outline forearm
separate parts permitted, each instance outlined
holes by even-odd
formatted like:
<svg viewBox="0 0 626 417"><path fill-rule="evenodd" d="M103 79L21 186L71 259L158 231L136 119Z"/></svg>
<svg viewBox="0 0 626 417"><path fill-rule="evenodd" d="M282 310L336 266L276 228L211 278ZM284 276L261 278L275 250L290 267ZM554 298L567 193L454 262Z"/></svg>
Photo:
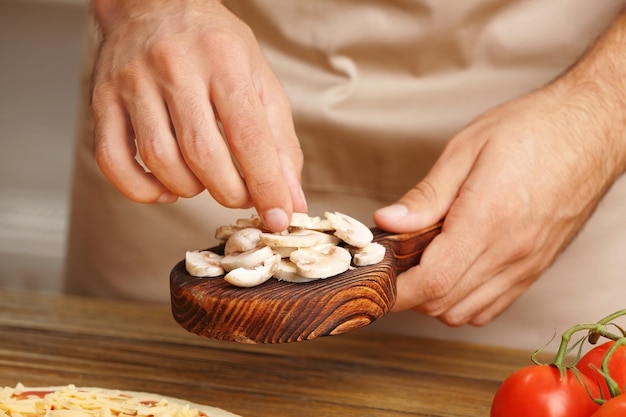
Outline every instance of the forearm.
<svg viewBox="0 0 626 417"><path fill-rule="evenodd" d="M581 119L594 124L594 131L604 133L597 136L599 140L605 140L604 147L607 166L616 177L626 172L626 32L626 11L623 11L612 23L608 28L593 44L577 63L556 80L549 87L558 92L567 91L567 96L571 99L572 111L580 111Z"/></svg>

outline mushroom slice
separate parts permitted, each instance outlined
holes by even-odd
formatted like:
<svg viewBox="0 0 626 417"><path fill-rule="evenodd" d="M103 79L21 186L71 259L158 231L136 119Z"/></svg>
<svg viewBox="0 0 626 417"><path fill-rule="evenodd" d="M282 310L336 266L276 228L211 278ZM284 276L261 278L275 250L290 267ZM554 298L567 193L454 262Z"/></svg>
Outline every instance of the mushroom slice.
<svg viewBox="0 0 626 417"><path fill-rule="evenodd" d="M329 220L320 218L319 216L312 217L305 213L296 212L292 214L292 218L290 223L290 227L302 229L314 230L319 231L332 231L333 229Z"/></svg>
<svg viewBox="0 0 626 417"><path fill-rule="evenodd" d="M366 266L375 264L381 262L384 258L386 251L386 247L376 242L371 242L366 246L362 248L354 248L352 251L353 257L353 261L354 265L359 266Z"/></svg>
<svg viewBox="0 0 626 417"><path fill-rule="evenodd" d="M231 235L237 231L242 229L243 228L238 226L232 225L223 225L216 228L215 237L218 241L225 242Z"/></svg>
<svg viewBox="0 0 626 417"><path fill-rule="evenodd" d="M313 281L319 279L318 277L313 278L303 277L297 273L297 267L294 263L289 260L285 259L281 259L276 270L273 275L275 279L292 283L303 283Z"/></svg>
<svg viewBox="0 0 626 417"><path fill-rule="evenodd" d="M273 255L264 260L260 265L250 268L239 267L232 270L224 276L224 280L233 285L240 287L252 287L257 286L265 282L271 278L275 272L281 259L279 255Z"/></svg>
<svg viewBox="0 0 626 417"><path fill-rule="evenodd" d="M306 248L301 248L293 252L290 256L291 262L295 263L297 268L297 274L309 278L326 278L337 275L344 272L350 268L352 256L348 250L342 247L329 243Z"/></svg>
<svg viewBox="0 0 626 417"><path fill-rule="evenodd" d="M223 256L217 254L211 251L187 251L185 258L185 266L188 273L193 276L198 277L214 277L224 275L224 270L221 263Z"/></svg>
<svg viewBox="0 0 626 417"><path fill-rule="evenodd" d="M263 223L261 219L257 214L253 215L249 218L241 218L236 220L235 225L242 228L261 228L261 230L264 226Z"/></svg>
<svg viewBox="0 0 626 417"><path fill-rule="evenodd" d="M360 248L367 246L373 239L373 233L366 225L355 219L349 216L339 212L325 212L324 216L328 219L335 230L334 234L349 245Z"/></svg>
<svg viewBox="0 0 626 417"><path fill-rule="evenodd" d="M274 255L271 248L267 246L261 246L263 247L240 253L232 253L225 256L222 260L222 266L225 271L231 271L237 268L245 268L250 269L262 265L264 261Z"/></svg>
<svg viewBox="0 0 626 417"><path fill-rule="evenodd" d="M329 234L313 230L298 230L285 234L281 233L262 233L261 238L262 242L267 245L273 247L294 247L298 248L307 247L311 247L319 244L328 243L338 244L338 240L335 240L336 237Z"/></svg>
<svg viewBox="0 0 626 417"><path fill-rule="evenodd" d="M282 258L289 258L290 254L294 251L298 249L297 247L283 247L280 246L276 247L271 247L273 251L275 254L279 254Z"/></svg>
<svg viewBox="0 0 626 417"><path fill-rule="evenodd" d="M233 232L225 243L224 252L226 256L232 253L239 253L248 251L259 247L262 243L260 237L262 230L257 228L247 227Z"/></svg>
<svg viewBox="0 0 626 417"><path fill-rule="evenodd" d="M319 240L318 244L323 244L330 243L336 245L340 243L340 239L336 236L332 234L326 233L320 231L307 229L298 229L290 233L290 235L295 236L307 236L311 235L316 236Z"/></svg>

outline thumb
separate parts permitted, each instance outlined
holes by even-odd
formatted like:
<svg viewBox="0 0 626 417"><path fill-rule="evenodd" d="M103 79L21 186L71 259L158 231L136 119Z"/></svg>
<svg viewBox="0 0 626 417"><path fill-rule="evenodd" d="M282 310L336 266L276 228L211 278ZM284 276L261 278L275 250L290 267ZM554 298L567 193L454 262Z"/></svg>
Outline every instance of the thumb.
<svg viewBox="0 0 626 417"><path fill-rule="evenodd" d="M374 222L381 229L396 233L403 233L416 231L430 226L441 220L445 216L470 172L475 161L476 155L468 149L450 149L453 147L447 147L425 178L412 188L393 204L379 209L374 214Z"/></svg>
<svg viewBox="0 0 626 417"><path fill-rule="evenodd" d="M377 210L374 214L374 220L376 225L380 228L387 231L398 233L402 233L414 231L422 229L432 225L444 217L455 193L449 187L442 189L436 189L430 178L426 177L394 203L390 205Z"/></svg>

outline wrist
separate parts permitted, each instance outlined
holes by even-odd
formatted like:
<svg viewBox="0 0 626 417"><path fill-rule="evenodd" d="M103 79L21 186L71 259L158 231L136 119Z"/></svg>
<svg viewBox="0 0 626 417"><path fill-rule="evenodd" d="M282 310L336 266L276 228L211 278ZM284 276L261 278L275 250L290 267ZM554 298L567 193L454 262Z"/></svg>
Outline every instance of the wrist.
<svg viewBox="0 0 626 417"><path fill-rule="evenodd" d="M117 14L121 13L121 8L124 4L124 0L92 0L92 9L95 17L103 33L107 33L109 31L111 24L116 18Z"/></svg>
<svg viewBox="0 0 626 417"><path fill-rule="evenodd" d="M615 177L626 172L626 55L623 51L623 46L626 42L626 13L623 13L597 41L580 60L550 86L555 91L559 91L565 94L564 105L573 113L579 115L580 122L592 124L591 131L604 151L605 161Z"/></svg>
<svg viewBox="0 0 626 417"><path fill-rule="evenodd" d="M221 5L224 0L203 0L205 1L191 0L179 1L173 2L169 0L92 0L92 7L94 15L100 27L101 32L105 35L110 32L113 25L130 20L134 20L142 16L148 16L152 14L157 14L161 16L173 15L177 11L183 10L187 8L191 8L196 4L216 4Z"/></svg>

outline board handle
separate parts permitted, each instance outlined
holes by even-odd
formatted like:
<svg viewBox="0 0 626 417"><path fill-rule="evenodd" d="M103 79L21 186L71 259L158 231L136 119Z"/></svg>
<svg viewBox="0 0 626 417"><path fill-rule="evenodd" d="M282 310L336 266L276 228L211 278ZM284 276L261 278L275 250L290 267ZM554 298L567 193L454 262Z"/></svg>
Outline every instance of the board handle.
<svg viewBox="0 0 626 417"><path fill-rule="evenodd" d="M414 232L398 234L384 231L378 228L371 228L374 235L374 241L383 245L390 251L392 256L395 260L395 269L397 274L403 272L419 263L422 253L428 245L441 231L443 222L440 222L430 227Z"/></svg>

